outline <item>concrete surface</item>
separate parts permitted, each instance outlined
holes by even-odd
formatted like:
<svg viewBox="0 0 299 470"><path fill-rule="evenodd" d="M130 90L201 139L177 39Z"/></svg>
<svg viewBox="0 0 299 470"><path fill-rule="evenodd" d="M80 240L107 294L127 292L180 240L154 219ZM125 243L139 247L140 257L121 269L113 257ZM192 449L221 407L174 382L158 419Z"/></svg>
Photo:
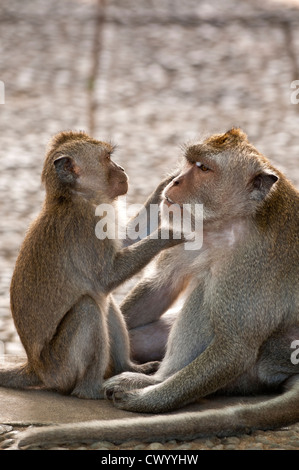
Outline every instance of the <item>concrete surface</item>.
<svg viewBox="0 0 299 470"><path fill-rule="evenodd" d="M116 408L109 402L104 400L84 400L69 396L63 396L54 392L36 389L21 391L0 387L0 449L10 448L9 432L13 430L17 433L29 426L46 426L51 424L72 423L79 423L96 419L100 420L129 419L141 416L146 419L154 415L127 412ZM261 449L273 449L286 448L294 450L299 444L299 424L286 429L270 432L256 432L251 435L235 436L220 439L215 437L196 439L190 442L179 442L173 440L165 442L144 443L137 441L129 441L119 445L96 440L89 445L77 443L67 445L62 442L51 446L30 447L34 449L44 448L52 450L58 449L84 449L88 450L97 449L119 450L123 449L144 450L168 450L183 449L188 450L219 449ZM170 414L177 414L187 411L203 411L209 409L215 409L240 403L240 397L217 397L209 399L204 399L175 411ZM5 366L24 363L23 358L19 357L5 356ZM254 403L259 397L242 397L242 403Z"/></svg>
<svg viewBox="0 0 299 470"><path fill-rule="evenodd" d="M100 139L109 139L118 144L117 159L130 176L129 202L142 202L177 159L182 143L207 133L226 130L233 125L241 126L258 149L264 152L299 188L299 167L298 163L299 95L290 85L299 78L299 2L295 0L267 1L217 0L108 0L104 3L96 0L25 0L0 0L0 80L5 84L5 103L0 105L0 354L24 354L13 324L9 308L9 285L17 253L27 227L39 211L44 194L40 184L40 174L46 145L51 135L63 129L84 129ZM182 444L193 448L298 448L298 425L289 429L272 433L258 433L228 441L218 439ZM118 301L137 281L133 280L117 291ZM1 391L1 409L7 407L7 395ZM169 448L177 448L181 444L171 443Z"/></svg>

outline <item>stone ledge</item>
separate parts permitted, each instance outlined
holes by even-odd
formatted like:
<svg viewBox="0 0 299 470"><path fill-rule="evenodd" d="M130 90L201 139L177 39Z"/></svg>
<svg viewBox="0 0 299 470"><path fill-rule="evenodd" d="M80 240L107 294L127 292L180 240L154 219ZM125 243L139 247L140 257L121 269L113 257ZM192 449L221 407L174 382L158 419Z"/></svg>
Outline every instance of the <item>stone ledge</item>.
<svg viewBox="0 0 299 470"><path fill-rule="evenodd" d="M134 413L115 408L112 403L105 400L86 400L70 396L66 396L50 391L38 389L24 390L17 390L0 387L0 423L18 426L37 425L44 425L87 421L97 419L105 420L135 418L139 416L149 417L154 415ZM243 402L248 402L252 403L258 400L258 397L216 397L209 399L204 399L173 412L173 414L187 411L201 411L211 408L218 408ZM10 356L2 356L2 363L0 357L0 364L5 364L5 366L20 364L24 363L24 357Z"/></svg>

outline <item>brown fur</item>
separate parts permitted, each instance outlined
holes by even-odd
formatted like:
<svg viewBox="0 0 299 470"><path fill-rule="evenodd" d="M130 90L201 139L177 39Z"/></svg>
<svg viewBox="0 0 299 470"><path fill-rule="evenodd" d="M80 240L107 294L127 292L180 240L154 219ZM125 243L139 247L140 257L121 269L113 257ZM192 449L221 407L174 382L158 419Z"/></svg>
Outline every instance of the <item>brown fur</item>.
<svg viewBox="0 0 299 470"><path fill-rule="evenodd" d="M29 229L18 256L11 284L11 309L16 327L28 357L28 363L20 368L0 370L0 386L23 388L37 385L85 398L102 398L102 385L105 372L111 358L114 366L114 373L126 370L138 370L151 371L155 364L139 366L130 360L129 341L126 326L121 314L110 293L117 286L140 270L162 249L182 242L182 240L144 240L132 247L121 249L118 241L109 239L99 240L95 234L95 207L101 203L113 204L118 196L126 193L128 188L127 176L122 168L110 159L114 148L110 144L98 141L81 132L62 132L53 138L46 156L42 176L46 189L46 197L41 213Z"/></svg>
<svg viewBox="0 0 299 470"><path fill-rule="evenodd" d="M167 205L180 212L183 203L203 203L204 228L202 249L195 251L187 251L178 246L160 255L152 275L142 280L123 302L122 309L130 329L155 325L158 336L160 318L188 284L185 302L170 331L165 355L157 372L151 376L130 372L126 372L108 379L104 385L106 395L117 407L135 412L164 413L213 394L230 394L247 395L268 392L282 393L269 400L263 399L253 404L243 404L219 410L158 416L119 421L83 423L30 431L21 436L20 446L35 443L94 439L118 441L133 439L149 440L172 439L188 439L208 435L229 435L257 429L270 429L296 423L299 419L299 365L291 362L291 342L299 337L299 193L285 177L262 155L250 144L242 131L233 129L222 135L213 136L187 148L181 171L170 183L166 182L162 198L162 218Z"/></svg>

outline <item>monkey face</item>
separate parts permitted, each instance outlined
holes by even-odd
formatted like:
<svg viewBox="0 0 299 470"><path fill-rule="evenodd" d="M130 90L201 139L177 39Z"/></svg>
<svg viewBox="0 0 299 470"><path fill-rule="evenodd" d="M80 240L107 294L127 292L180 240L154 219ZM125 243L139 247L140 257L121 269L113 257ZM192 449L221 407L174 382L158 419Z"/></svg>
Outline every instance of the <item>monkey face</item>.
<svg viewBox="0 0 299 470"><path fill-rule="evenodd" d="M229 218L252 215L258 208L260 204L265 198L278 178L270 164L252 145L248 143L246 135L238 129L233 129L224 134L213 136L200 143L186 147L181 173L166 187L163 193L163 204L169 207L175 205L182 210L184 204L202 204L204 220Z"/></svg>
<svg viewBox="0 0 299 470"><path fill-rule="evenodd" d="M108 171L108 190L107 192L108 196L114 199L119 196L126 194L128 190L128 177L125 171L122 167L115 163L110 159L110 163Z"/></svg>
<svg viewBox="0 0 299 470"><path fill-rule="evenodd" d="M62 132L55 137L52 142L52 147L47 155L43 173L43 181L45 182L47 191L55 194L59 197L63 194L77 194L97 203L103 200L113 200L119 196L126 194L128 187L128 178L123 168L114 162L111 157L115 148L111 144L104 142L95 140L82 132Z"/></svg>
<svg viewBox="0 0 299 470"><path fill-rule="evenodd" d="M112 156L114 149L111 145L103 142L101 142L88 152L82 166L83 168L81 181L78 182L87 189L105 196L112 200L127 193L128 189L128 177L123 168L112 160Z"/></svg>

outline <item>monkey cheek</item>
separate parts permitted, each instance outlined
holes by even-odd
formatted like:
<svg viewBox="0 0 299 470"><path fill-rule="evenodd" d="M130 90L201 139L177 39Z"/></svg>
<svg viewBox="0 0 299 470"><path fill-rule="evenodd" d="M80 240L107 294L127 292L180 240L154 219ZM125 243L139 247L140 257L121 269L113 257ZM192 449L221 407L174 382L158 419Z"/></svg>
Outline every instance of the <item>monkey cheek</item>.
<svg viewBox="0 0 299 470"><path fill-rule="evenodd" d="M122 182L118 182L115 184L113 186L110 190L108 194L114 199L118 197L126 194L128 190L128 181L120 181Z"/></svg>
<svg viewBox="0 0 299 470"><path fill-rule="evenodd" d="M122 181L124 182L120 182L118 186L119 188L119 192L118 196L120 196L126 194L128 191L128 181Z"/></svg>

